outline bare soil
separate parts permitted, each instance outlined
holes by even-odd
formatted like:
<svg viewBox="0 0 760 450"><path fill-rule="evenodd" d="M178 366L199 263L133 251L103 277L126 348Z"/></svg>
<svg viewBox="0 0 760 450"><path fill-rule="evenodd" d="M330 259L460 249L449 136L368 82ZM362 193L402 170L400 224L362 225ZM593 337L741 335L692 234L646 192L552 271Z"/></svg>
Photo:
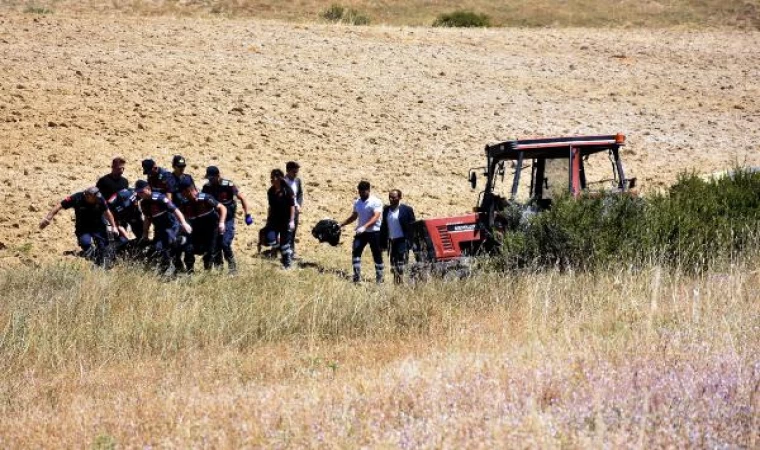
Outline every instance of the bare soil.
<svg viewBox="0 0 760 450"><path fill-rule="evenodd" d="M158 17L154 18L4 13L0 16L0 180L5 201L0 206L0 267L62 258L63 251L76 249L70 212L62 212L44 232L36 227L46 211L70 193L82 190L108 171L112 156L125 154L129 181L141 178L140 161L150 156L167 168L174 153L187 157L189 173L200 180L207 165L219 165L224 175L237 183L250 200L258 228L265 218L269 171L291 159L300 161L307 194L300 237L304 254L321 252L307 231L321 217L346 218L359 179L368 179L383 200L388 189L400 188L422 218L461 212L472 208L477 195L466 182L467 169L483 164L482 147L491 141L540 136L623 133L629 137L624 154L628 175L637 177L644 192L671 184L682 171L713 172L739 164L760 165L760 32L562 29L505 29L475 30L295 24L256 20ZM236 245L244 259L253 252L257 236L253 229L240 229Z"/></svg>

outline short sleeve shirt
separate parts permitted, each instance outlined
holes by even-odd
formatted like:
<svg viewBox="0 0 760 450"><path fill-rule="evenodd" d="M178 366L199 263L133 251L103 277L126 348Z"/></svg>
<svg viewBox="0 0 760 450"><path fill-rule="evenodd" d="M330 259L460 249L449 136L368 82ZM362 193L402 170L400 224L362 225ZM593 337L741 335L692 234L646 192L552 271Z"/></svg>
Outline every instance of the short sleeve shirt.
<svg viewBox="0 0 760 450"><path fill-rule="evenodd" d="M118 191L109 198L107 202L109 207L117 220L127 220L139 214L139 210L137 206L139 201L136 193L131 189L127 188Z"/></svg>
<svg viewBox="0 0 760 450"><path fill-rule="evenodd" d="M180 184L185 180L189 180L189 182L195 187L195 183L193 178L191 175L184 173L178 176L171 172L170 171L171 184L170 188L172 189L171 194L177 194L180 188Z"/></svg>
<svg viewBox="0 0 760 450"><path fill-rule="evenodd" d="M122 176L117 177L113 177L111 174L107 174L99 179L96 184L96 185L105 199L110 199L110 197L121 190L129 187L128 179Z"/></svg>
<svg viewBox="0 0 760 450"><path fill-rule="evenodd" d="M77 192L61 201L61 205L63 209L74 209L75 213L75 226L76 230L95 229L104 226L106 222L103 217L104 212L108 209L106 202L100 194L98 194L96 203L88 203L85 199L85 194L82 192Z"/></svg>
<svg viewBox="0 0 760 450"><path fill-rule="evenodd" d="M158 228L169 228L177 221L173 213L177 208L163 193L153 192L151 198L141 200L140 205L142 212L146 217L151 219L154 225Z"/></svg>
<svg viewBox="0 0 760 450"><path fill-rule="evenodd" d="M178 206L185 217L190 223L195 224L196 221L207 220L212 221L218 219L216 208L219 204L210 194L199 193L196 200L189 198L181 200L183 201Z"/></svg>
<svg viewBox="0 0 760 450"><path fill-rule="evenodd" d="M286 184L281 184L282 188L278 190L273 187L275 186L270 187L267 193L269 209L269 216L267 222L268 225L277 229L285 228L289 223L291 215L290 210L295 204L293 193Z"/></svg>
<svg viewBox="0 0 760 450"><path fill-rule="evenodd" d="M382 213L383 204L377 197L369 196L366 201L359 198L355 200L353 209L358 215L358 225L363 226L377 213ZM382 216L380 216L376 222L369 228L364 231L370 232L379 231L382 223Z"/></svg>
<svg viewBox="0 0 760 450"><path fill-rule="evenodd" d="M173 193L177 190L174 185L174 177L172 173L162 168L159 168L157 173L149 175L147 180L153 192L158 192L166 194L169 193Z"/></svg>
<svg viewBox="0 0 760 450"><path fill-rule="evenodd" d="M238 189L232 181L225 179L221 179L218 184L213 184L207 183L202 187L202 192L213 196L217 201L225 206L228 210L227 219L228 221L234 219L234 215L236 206L236 197L238 194Z"/></svg>

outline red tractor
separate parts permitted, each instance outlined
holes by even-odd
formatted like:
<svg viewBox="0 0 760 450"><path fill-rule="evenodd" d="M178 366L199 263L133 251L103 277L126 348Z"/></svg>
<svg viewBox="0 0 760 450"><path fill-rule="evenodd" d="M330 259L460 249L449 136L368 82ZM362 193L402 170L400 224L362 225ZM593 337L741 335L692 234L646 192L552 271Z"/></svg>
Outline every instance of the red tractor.
<svg viewBox="0 0 760 450"><path fill-rule="evenodd" d="M503 220L502 212L509 206L517 205L523 217L551 208L552 198L568 192L575 197L597 185L597 191L625 192L634 187L636 179L626 179L620 155L620 148L625 144L625 136L621 134L612 135L564 137L508 141L485 146L486 167L470 170L469 179L473 190L477 185L477 172L481 170L485 180L485 187L478 197L478 204L472 213L457 216L420 220L414 224L414 248L418 267L423 266L443 273L454 267L459 267L467 257L491 252L499 247L500 243L496 232L509 228L509 220ZM504 181L507 162L510 167L511 186L507 192L502 191L507 187Z"/></svg>

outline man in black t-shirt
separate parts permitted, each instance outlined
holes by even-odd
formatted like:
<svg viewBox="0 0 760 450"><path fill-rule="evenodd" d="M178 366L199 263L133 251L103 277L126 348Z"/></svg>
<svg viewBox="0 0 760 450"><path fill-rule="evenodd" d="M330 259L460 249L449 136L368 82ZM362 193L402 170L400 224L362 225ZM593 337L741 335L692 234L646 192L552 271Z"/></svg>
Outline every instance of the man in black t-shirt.
<svg viewBox="0 0 760 450"><path fill-rule="evenodd" d="M271 181L272 185L267 192L268 202L269 206L266 227L270 231L278 234L283 267L288 268L291 266L292 258L292 251L290 245L290 234L295 228L294 218L295 216L295 200L293 192L284 180L284 173L279 169L274 169L271 173Z"/></svg>
<svg viewBox="0 0 760 450"><path fill-rule="evenodd" d="M129 187L128 179L123 176L126 162L124 158L120 156L116 156L112 161L111 169L111 173L105 175L98 180L96 185L104 199L108 200L116 193Z"/></svg>

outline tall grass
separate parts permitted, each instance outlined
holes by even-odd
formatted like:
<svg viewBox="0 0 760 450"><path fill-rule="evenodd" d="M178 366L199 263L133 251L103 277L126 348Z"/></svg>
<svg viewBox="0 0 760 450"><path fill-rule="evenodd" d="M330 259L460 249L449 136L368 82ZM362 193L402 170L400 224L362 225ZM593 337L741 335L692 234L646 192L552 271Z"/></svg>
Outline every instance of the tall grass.
<svg viewBox="0 0 760 450"><path fill-rule="evenodd" d="M111 272L83 271L76 266L58 265L39 271L9 271L0 276L0 288L8 298L0 313L0 321L4 329L0 346L5 370L24 370L31 361L38 368L57 369L68 364L140 357L171 357L182 351L227 347L244 350L266 343L303 339L319 341L361 337L378 338L424 332L434 323L440 321L442 312L486 304L475 294L484 288L473 282L449 286L446 297L431 285L421 286L410 291L383 286L377 289L356 287L339 278L307 271L298 276L280 276L271 269L256 271L232 280L219 276L207 275L167 282L133 269L122 267ZM511 293L499 301L507 301Z"/></svg>
<svg viewBox="0 0 760 450"><path fill-rule="evenodd" d="M0 288L5 293L0 309L0 369L0 444L5 447L41 447L54 435L58 446L209 446L213 447L296 446L488 447L510 442L539 447L633 446L756 446L760 403L760 271L753 261L741 261L724 273L689 274L656 266L591 273L551 271L510 276L489 272L458 282L434 282L416 287L352 286L343 279L306 270L293 274L263 267L231 278L212 274L168 283L127 267L108 272L63 265L0 272Z"/></svg>

